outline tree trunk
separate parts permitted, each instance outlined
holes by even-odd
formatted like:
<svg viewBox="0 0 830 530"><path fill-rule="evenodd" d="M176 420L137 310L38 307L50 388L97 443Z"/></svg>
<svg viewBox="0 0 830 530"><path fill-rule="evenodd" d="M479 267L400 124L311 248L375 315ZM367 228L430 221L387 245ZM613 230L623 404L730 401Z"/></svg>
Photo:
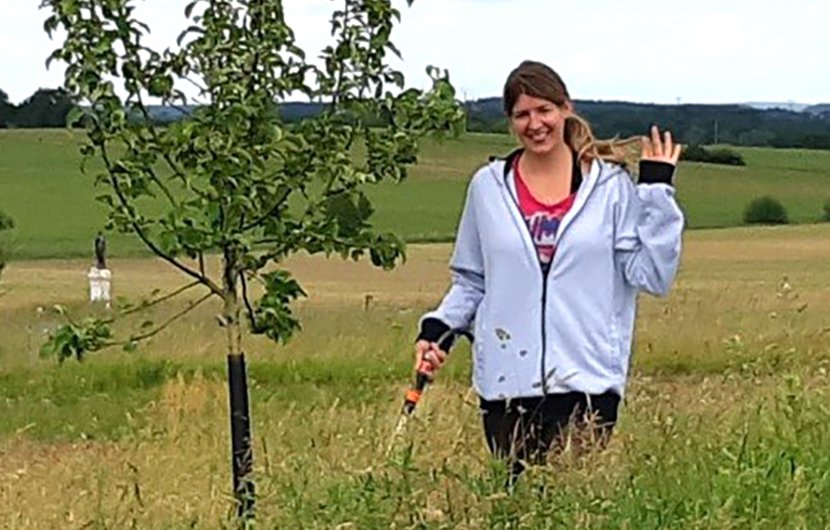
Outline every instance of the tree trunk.
<svg viewBox="0 0 830 530"><path fill-rule="evenodd" d="M228 355L227 354L231 436L232 442L232 462L234 495L238 505L238 515L241 522L253 517L255 504L255 486L252 475L253 460L246 366L241 341L240 312L236 286L238 274L234 269L233 264L226 261L225 268L223 320L227 335Z"/></svg>

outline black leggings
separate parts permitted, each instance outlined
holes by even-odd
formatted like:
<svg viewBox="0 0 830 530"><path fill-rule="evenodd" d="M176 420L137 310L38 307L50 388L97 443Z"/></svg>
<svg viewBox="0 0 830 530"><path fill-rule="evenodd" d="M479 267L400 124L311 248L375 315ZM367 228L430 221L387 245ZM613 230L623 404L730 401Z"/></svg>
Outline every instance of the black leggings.
<svg viewBox="0 0 830 530"><path fill-rule="evenodd" d="M569 426L576 430L575 435L583 441L593 442L600 447L605 445L617 420L617 413L620 397L615 392L610 391L597 395L593 395L577 392L550 394L544 397L521 398L494 401L480 400L486 439L491 452L498 458L507 458L511 464L513 474L518 475L524 468L524 462L542 463L551 449L558 451L565 447Z"/></svg>

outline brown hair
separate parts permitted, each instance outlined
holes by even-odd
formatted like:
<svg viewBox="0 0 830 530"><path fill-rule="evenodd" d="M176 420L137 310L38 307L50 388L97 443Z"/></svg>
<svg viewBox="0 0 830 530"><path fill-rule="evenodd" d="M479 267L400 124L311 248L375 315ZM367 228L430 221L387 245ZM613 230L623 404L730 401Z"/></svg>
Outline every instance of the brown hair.
<svg viewBox="0 0 830 530"><path fill-rule="evenodd" d="M572 102L564 82L555 71L543 63L532 61L524 61L510 73L504 86L503 103L505 114L510 116L517 101L522 94L550 101L560 107ZM595 159L601 159L625 166L632 161L634 155L628 147L638 140L634 137L622 140L616 138L609 140L597 140L594 135L588 122L574 112L566 119L564 134L566 143L577 155L579 160L591 161Z"/></svg>

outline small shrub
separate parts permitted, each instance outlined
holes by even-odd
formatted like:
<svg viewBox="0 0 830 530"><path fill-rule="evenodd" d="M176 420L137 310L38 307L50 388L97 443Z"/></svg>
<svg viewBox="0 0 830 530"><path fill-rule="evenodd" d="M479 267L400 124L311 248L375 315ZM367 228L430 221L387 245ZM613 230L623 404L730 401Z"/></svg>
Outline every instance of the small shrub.
<svg viewBox="0 0 830 530"><path fill-rule="evenodd" d="M823 215L822 220L826 222L830 222L830 199L829 199L824 203L823 210Z"/></svg>
<svg viewBox="0 0 830 530"><path fill-rule="evenodd" d="M788 224L788 218L786 210L782 204L775 198L768 196L765 196L754 199L749 203L744 212L743 219L746 224L767 224L771 225L778 224Z"/></svg>
<svg viewBox="0 0 830 530"><path fill-rule="evenodd" d="M745 166L746 164L741 154L731 149L725 148L717 148L709 151L711 162L718 164L738 166Z"/></svg>
<svg viewBox="0 0 830 530"><path fill-rule="evenodd" d="M683 148L681 153L680 160L695 161L700 162L704 162L708 161L709 157L709 153L702 146L698 145L690 145Z"/></svg>
<svg viewBox="0 0 830 530"><path fill-rule="evenodd" d="M741 154L729 148L725 148L707 149L699 145L692 145L683 149L681 156L681 160L727 165L740 166L745 166L746 164Z"/></svg>

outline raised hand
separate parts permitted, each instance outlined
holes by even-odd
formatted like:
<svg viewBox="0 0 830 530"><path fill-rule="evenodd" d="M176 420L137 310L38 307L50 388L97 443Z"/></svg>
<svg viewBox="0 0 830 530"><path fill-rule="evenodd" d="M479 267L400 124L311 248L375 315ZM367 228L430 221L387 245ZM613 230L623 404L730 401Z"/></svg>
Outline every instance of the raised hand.
<svg viewBox="0 0 830 530"><path fill-rule="evenodd" d="M664 132L662 139L658 128L655 124L651 129L650 133L650 137L644 136L641 138L642 152L641 160L646 161L664 162L676 166L680 157L682 145L678 144L674 145L671 134L668 130Z"/></svg>

